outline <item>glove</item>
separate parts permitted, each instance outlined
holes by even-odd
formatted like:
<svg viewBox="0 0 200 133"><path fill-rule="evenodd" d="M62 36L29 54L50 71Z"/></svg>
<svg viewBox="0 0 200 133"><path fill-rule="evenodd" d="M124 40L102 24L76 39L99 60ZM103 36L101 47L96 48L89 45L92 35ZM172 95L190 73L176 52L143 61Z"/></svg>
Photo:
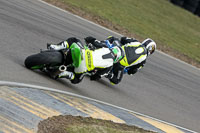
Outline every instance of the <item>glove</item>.
<svg viewBox="0 0 200 133"><path fill-rule="evenodd" d="M85 38L84 38L86 43L88 44L89 43L95 43L93 42L97 39L96 38L89 36Z"/></svg>
<svg viewBox="0 0 200 133"><path fill-rule="evenodd" d="M117 38L112 37L114 36L110 36L105 40L107 40L111 43L113 43L113 41Z"/></svg>
<svg viewBox="0 0 200 133"><path fill-rule="evenodd" d="M126 41L127 37L121 37L121 40L120 41L122 45L126 44Z"/></svg>

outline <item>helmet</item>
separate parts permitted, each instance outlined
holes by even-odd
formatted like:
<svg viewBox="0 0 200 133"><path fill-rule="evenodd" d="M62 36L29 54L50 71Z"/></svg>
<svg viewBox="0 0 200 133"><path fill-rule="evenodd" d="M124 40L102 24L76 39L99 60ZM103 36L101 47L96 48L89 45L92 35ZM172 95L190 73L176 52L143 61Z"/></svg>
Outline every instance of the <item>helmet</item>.
<svg viewBox="0 0 200 133"><path fill-rule="evenodd" d="M148 52L148 55L150 55L154 53L156 48L156 44L152 39L148 38L146 39L142 42L143 47L144 45L147 50Z"/></svg>
<svg viewBox="0 0 200 133"><path fill-rule="evenodd" d="M123 49L119 46L115 46L112 48L112 52L113 52L115 56L114 63L116 63L120 61L122 58L123 60L124 54L125 56Z"/></svg>

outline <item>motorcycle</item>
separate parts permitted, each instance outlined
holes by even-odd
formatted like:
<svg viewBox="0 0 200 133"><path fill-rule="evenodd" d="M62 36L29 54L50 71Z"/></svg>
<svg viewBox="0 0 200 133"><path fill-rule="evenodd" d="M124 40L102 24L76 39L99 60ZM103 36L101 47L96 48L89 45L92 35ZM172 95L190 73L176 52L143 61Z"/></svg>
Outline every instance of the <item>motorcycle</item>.
<svg viewBox="0 0 200 133"><path fill-rule="evenodd" d="M34 54L27 57L24 62L25 66L29 69L34 70L39 70L46 73L50 75L51 78L57 79L58 75L64 71L68 71L73 72L74 68L75 67L79 67L80 64L82 59L82 49L88 49L92 50L99 49L93 45L89 43L87 43L81 47L80 48L80 44L74 43L69 47L71 48L67 49L57 50L49 49L45 50L41 50L40 53ZM107 40L101 43L106 47L111 48L114 46L119 45L118 41L111 44ZM99 70L95 69L93 71L85 72L84 75L92 76L93 75ZM51 46L49 45L51 44L47 44L47 47Z"/></svg>

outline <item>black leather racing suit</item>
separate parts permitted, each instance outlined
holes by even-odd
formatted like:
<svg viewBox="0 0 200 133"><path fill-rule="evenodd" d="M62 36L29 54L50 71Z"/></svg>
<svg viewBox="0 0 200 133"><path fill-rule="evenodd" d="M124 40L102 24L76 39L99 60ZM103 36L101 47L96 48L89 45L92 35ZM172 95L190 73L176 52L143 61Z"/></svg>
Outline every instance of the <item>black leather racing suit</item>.
<svg viewBox="0 0 200 133"><path fill-rule="evenodd" d="M120 40L117 38L111 36L106 39L107 40L112 44L115 40L119 41L121 46L123 49L125 53L125 57L119 62L114 64L113 67L113 68L106 77L109 79L112 84L116 84L120 83L123 77L123 74L127 72L130 75L135 74L139 69L143 67L146 62L147 55L147 51L145 47L137 40L133 38L122 37ZM88 42L93 44L94 46L99 47L105 47L107 46L103 43L91 37Z"/></svg>
<svg viewBox="0 0 200 133"><path fill-rule="evenodd" d="M124 72L127 71L128 74L131 75L136 73L139 69L143 67L146 62L147 55L147 51L145 47L137 40L133 38L122 37L120 41L121 42L121 46L124 50L125 54L125 57L119 62L115 64L114 65L112 74L108 77L111 83L116 84L120 83L123 77ZM115 37L110 37L109 39L110 43L116 39Z"/></svg>

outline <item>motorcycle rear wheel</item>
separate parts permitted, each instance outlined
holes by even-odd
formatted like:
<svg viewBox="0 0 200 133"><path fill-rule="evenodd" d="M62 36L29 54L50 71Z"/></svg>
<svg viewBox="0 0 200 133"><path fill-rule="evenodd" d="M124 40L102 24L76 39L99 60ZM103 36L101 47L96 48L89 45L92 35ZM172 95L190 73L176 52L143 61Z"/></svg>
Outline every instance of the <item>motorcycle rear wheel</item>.
<svg viewBox="0 0 200 133"><path fill-rule="evenodd" d="M37 54L31 55L26 58L24 62L25 66L29 69L40 69L46 66L57 66L62 65L64 58L62 53L58 51L44 51L42 52Z"/></svg>

